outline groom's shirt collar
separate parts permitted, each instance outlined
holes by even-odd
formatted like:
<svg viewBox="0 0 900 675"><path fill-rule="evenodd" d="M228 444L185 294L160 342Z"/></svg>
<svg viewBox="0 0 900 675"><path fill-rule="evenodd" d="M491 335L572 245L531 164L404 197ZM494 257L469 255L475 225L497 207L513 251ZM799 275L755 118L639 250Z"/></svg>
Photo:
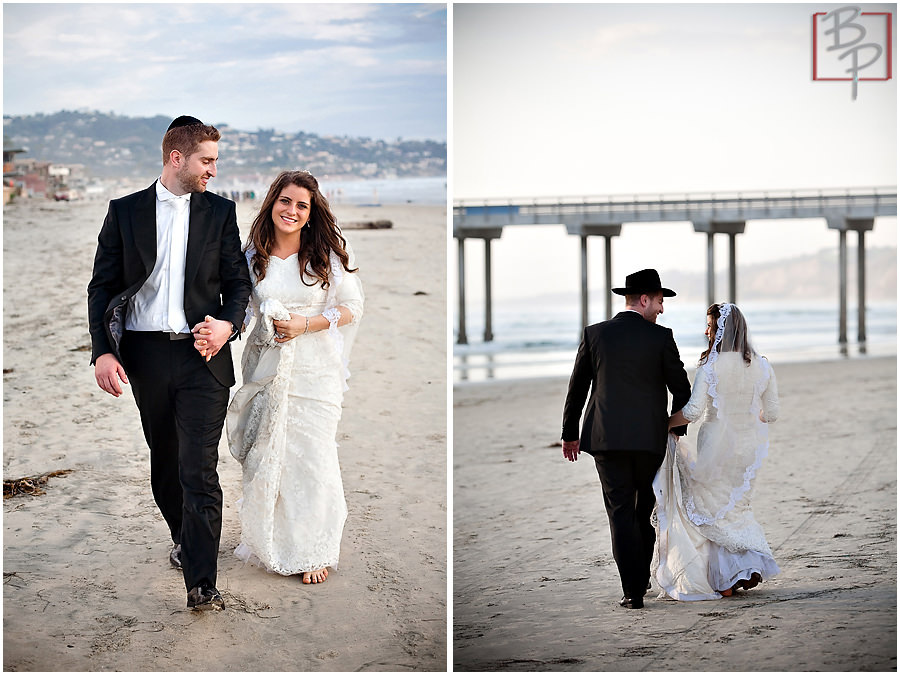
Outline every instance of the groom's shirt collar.
<svg viewBox="0 0 900 675"><path fill-rule="evenodd" d="M162 183L161 177L156 180L156 193L158 201L165 201L173 199L181 199L190 202L190 192L180 196L172 194Z"/></svg>

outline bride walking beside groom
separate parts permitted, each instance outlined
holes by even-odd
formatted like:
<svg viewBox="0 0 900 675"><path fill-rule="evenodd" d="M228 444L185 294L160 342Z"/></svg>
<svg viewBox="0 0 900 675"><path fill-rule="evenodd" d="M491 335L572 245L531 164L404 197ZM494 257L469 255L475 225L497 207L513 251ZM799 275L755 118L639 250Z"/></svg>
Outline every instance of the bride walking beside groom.
<svg viewBox="0 0 900 675"><path fill-rule="evenodd" d="M671 330L656 324L666 297L675 297L674 291L663 288L657 271L648 269L626 276L626 287L611 290L625 297L626 309L608 321L586 327L575 361L564 408L562 434L564 458L575 462L582 451L594 456L610 525L612 547L624 594L618 604L629 609L641 609L648 589L657 534L650 517L656 506L659 524L659 566L655 574L663 595L679 600L719 599L741 588L748 589L780 572L760 526L755 520L750 503L755 475L768 449L767 423L775 420L779 406L773 369L750 345L746 323L739 309L730 303L712 305L707 312L708 347L701 357L692 390ZM688 424L702 418L695 451L683 438ZM668 416L666 391L672 393L674 415ZM579 422L590 391L590 397L579 434Z"/></svg>

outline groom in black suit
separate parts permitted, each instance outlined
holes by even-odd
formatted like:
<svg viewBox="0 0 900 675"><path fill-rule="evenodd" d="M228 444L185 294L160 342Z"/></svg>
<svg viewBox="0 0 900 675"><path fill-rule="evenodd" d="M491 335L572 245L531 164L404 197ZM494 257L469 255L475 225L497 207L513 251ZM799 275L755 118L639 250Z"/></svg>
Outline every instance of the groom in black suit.
<svg viewBox="0 0 900 675"><path fill-rule="evenodd" d="M195 118L183 115L172 122L163 139L163 167L160 179L146 189L112 201L99 236L92 277L88 287L88 309L95 377L100 388L116 397L122 394L122 383L131 385L150 452L151 484L154 498L169 528L174 543L169 558L172 565L183 570L188 608L225 608L215 584L222 515L222 494L217 473L218 445L224 421L230 388L235 382L229 342L238 335L251 290L248 268L242 253L234 202L206 192L207 182L216 175L219 131Z"/></svg>
<svg viewBox="0 0 900 675"><path fill-rule="evenodd" d="M680 410L690 398L691 389L671 329L656 324L657 316L663 313L663 298L677 295L662 286L657 270L648 269L626 276L626 287L611 289L626 298L626 309L611 319L585 328L571 377L564 409L562 436L564 457L575 462L581 450L593 455L601 483L610 526L613 551L624 593L620 605L630 609L642 608L644 595L648 586L656 532L649 519L655 503L652 482L665 454L668 422L667 389L673 395L673 411ZM591 394L579 437L579 421L590 388ZM687 428L682 427L675 432L683 435Z"/></svg>

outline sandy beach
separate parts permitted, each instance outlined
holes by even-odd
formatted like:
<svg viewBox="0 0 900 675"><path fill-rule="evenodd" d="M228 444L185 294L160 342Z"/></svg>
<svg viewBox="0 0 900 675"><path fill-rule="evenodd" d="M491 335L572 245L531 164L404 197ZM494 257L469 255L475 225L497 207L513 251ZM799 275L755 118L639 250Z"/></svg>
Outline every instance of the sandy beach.
<svg viewBox="0 0 900 675"><path fill-rule="evenodd" d="M621 590L612 554L601 488L591 456L582 455L577 463L564 461L558 441L567 380L562 378L455 386L454 395L454 629L453 658L455 671L895 671L897 642L896 477L897 416L896 357L799 364L774 364L781 398L781 415L770 431L771 451L758 477L753 508L783 571L776 579L727 599L688 603L657 599L656 583L640 611L618 607Z"/></svg>
<svg viewBox="0 0 900 675"><path fill-rule="evenodd" d="M117 399L99 390L92 375L85 298L99 229L106 212L106 202L57 203L33 200L4 208L4 351L4 479L13 479L64 469L73 473L49 479L45 495L4 499L4 671L445 671L447 662L446 312L445 308L446 220L444 206L335 207L340 222L391 220L393 229L345 231L354 249L368 300L350 366L352 374L338 434L343 480L349 511L343 537L340 566L323 585L303 586L297 577L280 577L242 563L232 555L240 536L235 503L240 498L240 467L221 441L219 473L225 496L218 585L228 607L224 613L187 611L182 576L168 565L169 534L150 493L148 454L131 392ZM238 204L238 222L245 236L255 212L252 204ZM234 358L239 370L240 343Z"/></svg>

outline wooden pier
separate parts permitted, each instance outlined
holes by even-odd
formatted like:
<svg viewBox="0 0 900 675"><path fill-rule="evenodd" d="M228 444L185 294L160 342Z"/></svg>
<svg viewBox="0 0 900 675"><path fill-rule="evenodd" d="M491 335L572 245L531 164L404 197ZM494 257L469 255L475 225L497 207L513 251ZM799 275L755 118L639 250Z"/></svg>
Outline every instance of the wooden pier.
<svg viewBox="0 0 900 675"><path fill-rule="evenodd" d="M707 304L716 302L714 244L716 233L729 236L729 302L737 302L737 236L743 234L747 220L796 219L818 218L838 233L839 261L839 342L844 353L847 349L847 231L856 232L858 244L858 341L861 351L865 352L865 232L874 229L876 217L897 215L897 188L891 187L832 190L812 190L620 197L593 197L558 199L458 201L453 207L453 236L458 240L459 280L458 293L459 307L458 344L467 344L465 324L465 243L467 239L482 239L485 247L485 343L493 340L491 324L491 242L501 237L504 226L563 224L569 233L581 238L581 326L588 325L588 271L587 238L600 235L605 239L606 275L606 319L612 317L611 268L613 238L620 235L623 224L691 222L696 232L707 236Z"/></svg>

